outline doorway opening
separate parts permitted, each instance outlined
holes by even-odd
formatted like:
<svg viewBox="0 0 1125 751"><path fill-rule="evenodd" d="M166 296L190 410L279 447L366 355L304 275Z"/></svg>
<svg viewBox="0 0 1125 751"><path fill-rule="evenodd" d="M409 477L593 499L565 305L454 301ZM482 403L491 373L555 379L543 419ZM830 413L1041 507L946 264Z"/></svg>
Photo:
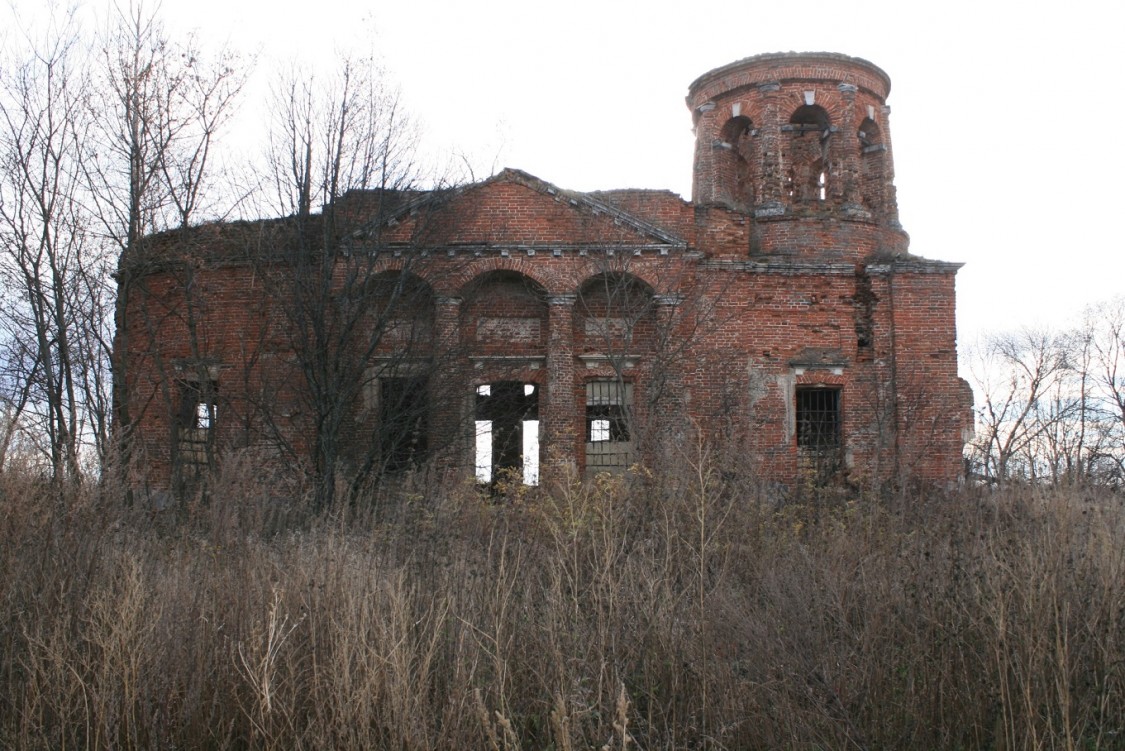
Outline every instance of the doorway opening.
<svg viewBox="0 0 1125 751"><path fill-rule="evenodd" d="M476 394L475 419L475 476L480 483L494 485L498 480L517 479L525 485L536 486L539 482L539 424L538 405L539 387L535 384L512 381L502 381L478 386Z"/></svg>

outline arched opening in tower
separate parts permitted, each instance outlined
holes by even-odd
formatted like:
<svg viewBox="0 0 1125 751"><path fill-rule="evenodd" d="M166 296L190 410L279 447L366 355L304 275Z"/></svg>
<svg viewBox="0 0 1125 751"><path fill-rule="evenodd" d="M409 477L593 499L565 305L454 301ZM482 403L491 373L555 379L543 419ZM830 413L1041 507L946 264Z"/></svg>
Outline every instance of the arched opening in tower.
<svg viewBox="0 0 1125 751"><path fill-rule="evenodd" d="M782 127L788 136L784 141L783 163L787 165L786 173L786 192L791 203L819 203L829 198L830 176L828 156L828 146L832 130L827 111L818 105L806 104L794 111L787 125Z"/></svg>
<svg viewBox="0 0 1125 751"><path fill-rule="evenodd" d="M880 128L872 119L866 118L861 124L857 133L860 156L860 165L861 192L863 204L872 211L878 213L884 209L884 194L886 179L886 148Z"/></svg>
<svg viewBox="0 0 1125 751"><path fill-rule="evenodd" d="M730 119L724 126L721 132L718 147L721 151L717 158L718 184L724 186L723 197L729 201L732 206L747 209L755 203L755 188L754 179L756 156L754 144L755 131L751 120L744 116L737 116Z"/></svg>

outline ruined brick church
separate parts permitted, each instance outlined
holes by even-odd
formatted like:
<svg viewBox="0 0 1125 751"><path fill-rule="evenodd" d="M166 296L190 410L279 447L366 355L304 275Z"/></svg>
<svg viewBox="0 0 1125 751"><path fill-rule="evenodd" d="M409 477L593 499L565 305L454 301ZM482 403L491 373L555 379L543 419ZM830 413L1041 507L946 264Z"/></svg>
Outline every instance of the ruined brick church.
<svg viewBox="0 0 1125 751"><path fill-rule="evenodd" d="M137 449L153 486L182 486L240 456L262 471L312 473L326 461L346 481L431 472L489 483L503 477L528 484L660 465L686 446L706 445L725 470L784 483L905 479L945 485L957 482L971 419L971 390L957 374L954 264L912 256L897 214L886 73L866 60L830 53L783 53L753 56L707 72L690 85L687 101L696 137L692 200L659 189L575 192L511 168L475 184L437 191L353 191L313 218L317 243L298 243L294 218L208 225L155 237L124 263L132 285L116 346L125 363L127 403Z"/></svg>

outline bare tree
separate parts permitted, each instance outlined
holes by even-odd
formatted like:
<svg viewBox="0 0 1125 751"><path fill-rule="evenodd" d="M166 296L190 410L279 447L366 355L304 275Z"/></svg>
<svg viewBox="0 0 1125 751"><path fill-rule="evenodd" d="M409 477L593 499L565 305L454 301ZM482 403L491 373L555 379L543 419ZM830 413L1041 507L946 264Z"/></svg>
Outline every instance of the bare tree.
<svg viewBox="0 0 1125 751"><path fill-rule="evenodd" d="M982 400L978 413L977 438L972 448L981 471L988 480L1002 485L1014 476L1035 477L1036 445L1043 436L1074 414L1065 382L1073 375L1068 337L1048 331L1025 329L1015 334L993 336L970 357L970 369ZM1064 394L1068 396L1065 404L1061 401Z"/></svg>
<svg viewBox="0 0 1125 751"><path fill-rule="evenodd" d="M40 430L54 480L78 481L80 474L80 445L89 428L85 418L97 404L97 374L82 367L84 354L90 350L92 332L87 325L101 303L87 279L98 273L100 258L82 210L82 154L92 126L88 111L89 81L83 69L82 53L72 16L52 21L41 41L27 36L26 48L16 53L23 61L4 61L0 93L0 236L3 244L4 308L8 382L16 397L7 400Z"/></svg>
<svg viewBox="0 0 1125 751"><path fill-rule="evenodd" d="M209 189L214 170L213 155L217 136L232 115L247 74L238 56L224 49L210 56L203 53L192 38L176 43L165 33L157 15L140 4L116 11L101 39L102 57L93 105L99 109L100 130L93 134L96 147L84 154L84 167L91 199L92 218L120 259L115 272L116 294L104 290L102 299L113 300L112 324L103 328L102 353L111 363L112 411L119 461L126 467L132 459L132 419L128 398L132 376L128 370L126 353L144 343L131 342L127 316L137 297L145 298L144 272L148 265L146 246L149 237L165 229L188 226L203 216L225 215L224 197ZM174 393L164 395L170 409L176 409ZM192 316L193 305L184 306L185 315ZM181 288L193 289L187 278Z"/></svg>
<svg viewBox="0 0 1125 751"><path fill-rule="evenodd" d="M356 406L380 383L375 355L392 330L401 335L397 311L417 305L429 291L409 274L411 265L418 262L417 254L407 254L394 273L385 273L388 248L382 235L385 220L405 202L417 197L416 133L403 113L397 93L387 88L374 60L344 58L335 77L325 80L289 73L274 89L267 175L281 211L291 215L292 239L281 253L262 259L274 264L272 300L285 301L280 306L308 414L312 438L310 470L315 483L315 505L322 510L335 503L337 482L345 479L355 489L377 468L382 441L370 441L360 456L348 456L348 436L355 430ZM362 235L355 234L359 215L365 220Z"/></svg>
<svg viewBox="0 0 1125 751"><path fill-rule="evenodd" d="M993 336L970 356L970 368L982 404L978 409L977 440L968 447L969 457L988 481L1002 483L1017 479L1040 483L1120 484L1125 475L1125 380L1122 368L1125 358L1125 307L1120 299L1091 306L1078 326L1064 331L1025 330L1012 334Z"/></svg>
<svg viewBox="0 0 1125 751"><path fill-rule="evenodd" d="M1082 326L1082 335L1087 355L1086 381L1089 390L1088 419L1095 424L1098 440L1096 447L1092 448L1087 462L1089 474L1103 481L1118 485L1125 480L1125 298L1119 297L1092 306L1086 313Z"/></svg>

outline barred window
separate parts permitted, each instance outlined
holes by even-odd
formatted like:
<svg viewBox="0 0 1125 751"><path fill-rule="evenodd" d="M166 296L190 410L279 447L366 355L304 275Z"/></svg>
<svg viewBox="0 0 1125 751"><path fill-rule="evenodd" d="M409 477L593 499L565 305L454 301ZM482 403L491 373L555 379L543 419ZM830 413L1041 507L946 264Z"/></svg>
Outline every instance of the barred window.
<svg viewBox="0 0 1125 751"><path fill-rule="evenodd" d="M841 390L837 388L821 387L797 387L796 392L796 434L798 453L798 467L803 476L810 482L817 485L830 483L842 467Z"/></svg>
<svg viewBox="0 0 1125 751"><path fill-rule="evenodd" d="M213 453L215 432L218 418L218 383L213 380L192 380L180 382L180 404L176 419L176 456L178 464L201 467L209 464Z"/></svg>
<svg viewBox="0 0 1125 751"><path fill-rule="evenodd" d="M796 391L796 431L798 448L817 452L834 451L840 447L840 390L836 388L814 387L798 387Z"/></svg>
<svg viewBox="0 0 1125 751"><path fill-rule="evenodd" d="M587 382L586 387L586 472L591 475L601 472L622 472L633 463L633 443L631 426L633 395L633 384L611 380Z"/></svg>

